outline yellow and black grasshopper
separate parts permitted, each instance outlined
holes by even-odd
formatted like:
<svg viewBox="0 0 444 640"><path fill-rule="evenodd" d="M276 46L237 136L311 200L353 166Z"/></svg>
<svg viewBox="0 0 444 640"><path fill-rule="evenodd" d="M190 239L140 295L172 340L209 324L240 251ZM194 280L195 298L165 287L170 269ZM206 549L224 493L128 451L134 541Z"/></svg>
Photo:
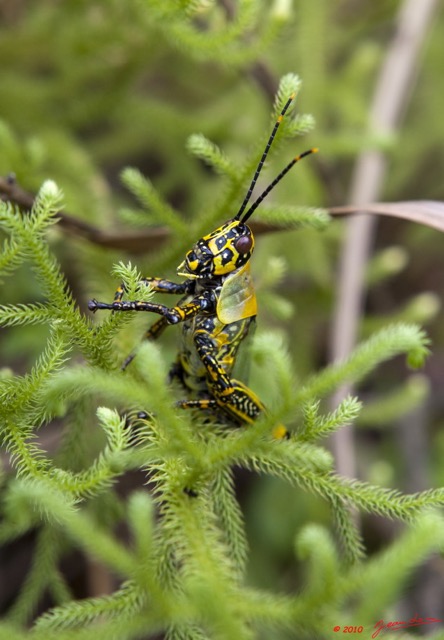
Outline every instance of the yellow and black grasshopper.
<svg viewBox="0 0 444 640"><path fill-rule="evenodd" d="M184 387L194 398L178 402L179 407L220 410L236 422L242 424L252 423L266 408L249 387L231 376L239 347L247 335L257 313L256 296L250 272L250 260L254 247L254 237L246 222L264 199L298 160L318 150L313 148L293 158L247 210L248 203L279 126L293 99L294 94L289 97L274 126L243 202L237 214L215 230L197 241L177 269L177 274L187 279L179 284L157 277L145 277L140 284L149 285L155 292L183 295L182 299L172 308L152 302L122 300L125 290L124 283L118 288L112 304L89 300L89 310L106 309L114 311L147 311L162 315L146 333L146 339L156 339L168 325L182 323L182 340L177 360L171 371L170 378L178 378ZM272 432L276 438L284 438L289 434L283 425L277 425ZM132 359L131 355L123 364L124 369Z"/></svg>

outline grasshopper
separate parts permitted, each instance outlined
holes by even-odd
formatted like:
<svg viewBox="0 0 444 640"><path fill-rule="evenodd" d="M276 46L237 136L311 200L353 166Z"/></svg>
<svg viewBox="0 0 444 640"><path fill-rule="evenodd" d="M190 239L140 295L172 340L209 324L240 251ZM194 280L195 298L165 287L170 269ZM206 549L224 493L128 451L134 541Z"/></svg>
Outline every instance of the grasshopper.
<svg viewBox="0 0 444 640"><path fill-rule="evenodd" d="M186 254L184 259L177 269L177 274L185 279L181 284L157 277L144 277L140 284L149 286L156 292L183 296L177 305L172 307L151 302L124 300L125 284L119 285L112 304L91 299L87 305L91 311L106 309L116 312L152 312L161 316L144 335L146 339L157 339L168 325L182 324L182 339L177 359L170 373L170 379L177 378L192 397L177 403L179 407L219 411L241 425L250 424L266 411L263 403L247 385L231 376L240 345L247 336L257 313L256 296L250 270L250 261L254 248L254 239L251 229L246 223L264 199L298 161L318 150L314 147L293 158L253 203L247 208L253 191L278 129L296 94L291 94L276 121L238 213L212 232L200 238ZM288 437L288 430L279 423L273 430L273 436L279 439ZM123 368L129 365L134 356L126 358Z"/></svg>

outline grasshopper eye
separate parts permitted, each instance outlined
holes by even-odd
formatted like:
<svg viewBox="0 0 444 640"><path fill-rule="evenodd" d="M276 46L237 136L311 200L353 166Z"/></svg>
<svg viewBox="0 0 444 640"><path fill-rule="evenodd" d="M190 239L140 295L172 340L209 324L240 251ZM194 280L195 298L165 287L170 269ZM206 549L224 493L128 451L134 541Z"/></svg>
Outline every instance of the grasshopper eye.
<svg viewBox="0 0 444 640"><path fill-rule="evenodd" d="M241 254L245 254L249 252L251 249L253 244L251 236L247 235L243 235L245 236L241 236L235 241L234 246L237 251Z"/></svg>

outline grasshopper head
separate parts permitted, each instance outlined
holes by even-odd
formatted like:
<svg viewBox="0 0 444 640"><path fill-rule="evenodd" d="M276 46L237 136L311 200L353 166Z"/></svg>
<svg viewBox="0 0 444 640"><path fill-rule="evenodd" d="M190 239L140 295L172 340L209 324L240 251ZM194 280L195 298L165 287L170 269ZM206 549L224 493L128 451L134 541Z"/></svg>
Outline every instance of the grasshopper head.
<svg viewBox="0 0 444 640"><path fill-rule="evenodd" d="M254 249L254 240L251 230L246 224L235 218L227 222L209 234L197 241L191 250L187 252L185 259L178 267L178 274L190 278L209 278L226 275L240 268L248 262Z"/></svg>
<svg viewBox="0 0 444 640"><path fill-rule="evenodd" d="M266 197L297 162L309 154L317 152L315 147L293 158L247 210L247 206L256 183L278 129L287 111L295 96L294 92L286 102L277 120L266 145L244 200L236 216L209 234L197 241L194 246L186 255L185 260L178 266L177 274L189 278L210 279L214 277L227 275L244 266L249 260L254 248L254 239L251 231L246 222Z"/></svg>

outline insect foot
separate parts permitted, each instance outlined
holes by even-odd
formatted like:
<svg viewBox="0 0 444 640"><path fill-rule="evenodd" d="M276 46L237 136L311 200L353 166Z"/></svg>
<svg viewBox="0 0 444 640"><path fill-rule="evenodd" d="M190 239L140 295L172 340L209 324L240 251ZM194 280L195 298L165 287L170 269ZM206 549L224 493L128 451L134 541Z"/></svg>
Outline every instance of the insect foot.
<svg viewBox="0 0 444 640"><path fill-rule="evenodd" d="M98 302L96 299L92 299L88 301L88 309L94 313L95 313L98 308Z"/></svg>

